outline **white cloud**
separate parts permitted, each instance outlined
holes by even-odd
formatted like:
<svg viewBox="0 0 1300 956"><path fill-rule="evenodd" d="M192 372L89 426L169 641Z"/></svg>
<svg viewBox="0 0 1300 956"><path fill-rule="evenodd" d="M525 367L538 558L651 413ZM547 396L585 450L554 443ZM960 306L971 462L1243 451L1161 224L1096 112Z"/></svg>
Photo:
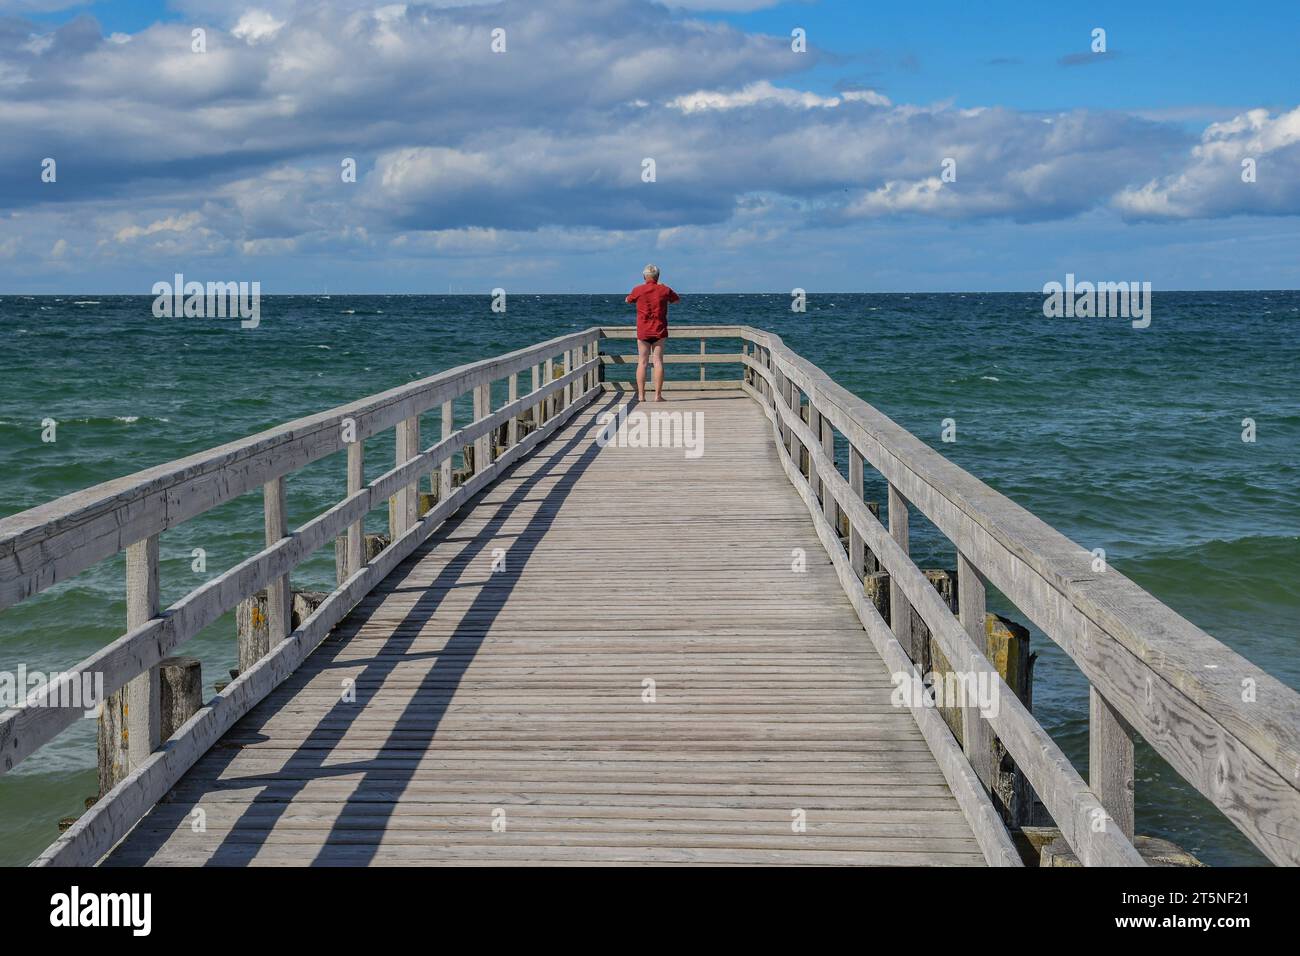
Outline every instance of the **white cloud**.
<svg viewBox="0 0 1300 956"><path fill-rule="evenodd" d="M765 80L750 84L739 90L730 92L701 90L674 98L668 105L687 113L709 110L728 110L759 105L767 105L799 109L834 108L845 102L859 102L877 106L891 106L889 99L871 90L849 91L836 96L823 96L810 92L778 87Z"/></svg>
<svg viewBox="0 0 1300 956"><path fill-rule="evenodd" d="M1240 213L1300 215L1300 107L1274 116L1264 109L1250 110L1227 121L1208 125L1199 144L1192 149L1183 167L1175 172L1151 179L1142 185L1119 192L1114 203L1127 217L1138 219L1184 219ZM1253 160L1256 181L1243 181L1243 160Z"/></svg>
<svg viewBox="0 0 1300 956"><path fill-rule="evenodd" d="M232 35L241 39L252 45L274 37L284 27L284 22L276 19L270 14L262 10L250 10L241 16L231 31Z"/></svg>

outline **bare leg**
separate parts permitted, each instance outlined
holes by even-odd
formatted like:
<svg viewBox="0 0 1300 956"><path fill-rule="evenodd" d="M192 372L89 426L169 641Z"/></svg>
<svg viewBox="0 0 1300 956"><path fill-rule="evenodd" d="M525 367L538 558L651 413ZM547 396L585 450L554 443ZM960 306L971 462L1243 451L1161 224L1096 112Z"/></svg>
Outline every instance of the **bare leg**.
<svg viewBox="0 0 1300 956"><path fill-rule="evenodd" d="M645 341L638 339L638 362L636 372L636 382L638 401L644 402L645 397L647 361L652 347Z"/></svg>
<svg viewBox="0 0 1300 956"><path fill-rule="evenodd" d="M655 391L655 402L663 401L662 393L664 378L664 361L663 356L664 340L660 339L652 347L654 359L654 366L653 379ZM644 381L642 377L642 394L644 391Z"/></svg>

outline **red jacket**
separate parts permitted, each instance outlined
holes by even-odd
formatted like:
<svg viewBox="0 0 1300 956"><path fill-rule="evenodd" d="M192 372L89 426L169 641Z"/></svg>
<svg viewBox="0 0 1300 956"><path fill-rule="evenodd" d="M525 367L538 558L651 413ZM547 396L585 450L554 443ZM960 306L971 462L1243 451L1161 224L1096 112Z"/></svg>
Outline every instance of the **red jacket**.
<svg viewBox="0 0 1300 956"><path fill-rule="evenodd" d="M667 336L668 304L680 301L679 296L669 287L656 281L648 281L633 289L626 299L626 303L637 303L637 338L642 339L655 339Z"/></svg>

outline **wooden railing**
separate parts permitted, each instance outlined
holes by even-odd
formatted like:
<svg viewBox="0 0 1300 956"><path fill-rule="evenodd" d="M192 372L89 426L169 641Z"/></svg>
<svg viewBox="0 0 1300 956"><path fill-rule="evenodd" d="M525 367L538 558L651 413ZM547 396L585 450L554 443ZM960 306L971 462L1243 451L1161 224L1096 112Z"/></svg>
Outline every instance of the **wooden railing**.
<svg viewBox="0 0 1300 956"><path fill-rule="evenodd" d="M744 389L769 417L783 466L805 503L865 630L891 672L917 677L910 630L913 609L954 669L997 684L999 708L986 718L971 706L962 711L962 749L934 708L913 706L915 718L990 862L1017 865L1020 859L989 796L991 736L1000 739L1083 864L1141 865L1133 838L1133 736L1139 734L1271 859L1284 864L1300 863L1300 697L1112 570L1092 572L1093 555L947 460L783 345L780 337L745 326L675 326L673 338L700 339L700 355L673 355L670 360L699 365L701 380L678 386ZM227 729L291 673L353 606L465 502L562 425L600 390L605 366L627 363L629 356L603 354L600 339L631 340L632 329L594 328L452 370L184 459L99 485L0 521L0 610L126 550L127 632L0 717L0 773L6 772L80 718L81 706L61 706L73 681L98 673L108 694L126 688L130 772L41 856L39 864L92 864L132 827ZM1090 784L1083 779L986 658L982 646L986 581L1071 656L1090 684ZM175 648L264 588L272 632L271 649L162 743L157 728L157 665ZM259 487L263 493L267 547L165 608L159 608L158 537L161 532ZM290 533L285 512L285 479L296 469L347 448L347 492L342 501ZM955 615L908 555L908 510L923 513L957 548L959 615ZM309 617L291 629L288 578L292 569L345 533L342 581ZM395 466L367 484L363 477L363 441L388 429L395 430ZM862 589L866 548L891 576L891 624L887 624ZM365 562L362 520L393 497L391 544ZM869 463L889 483L888 529L863 502L864 467ZM441 411L441 439L420 452L419 415ZM440 492L433 507L421 514L418 481L438 471ZM472 445L473 473L452 488L452 457ZM474 420L456 429L452 402L472 393ZM742 365L743 380L705 378L707 365ZM834 453L836 432L848 443L848 478L839 472ZM740 353L705 351L709 337L741 341ZM492 410L492 383L507 382L507 404ZM493 434L507 428L506 449L498 456ZM531 391L519 396L519 375L531 371ZM847 550L838 536L842 514L850 527ZM807 454L807 476L799 469L799 450ZM524 414L535 427L520 437Z"/></svg>
<svg viewBox="0 0 1300 956"><path fill-rule="evenodd" d="M31 694L23 706L0 713L0 773L6 772L83 716L79 697L70 690L86 676L101 675L106 695L126 687L129 774L70 827L37 863L81 866L98 861L226 730L294 670L354 605L472 496L558 428L599 392L598 329L589 329L485 361L476 362L183 459L72 494L0 521L0 609L15 604L126 550L127 631L123 636ZM208 702L164 743L159 740L158 663L186 640L264 588L272 639L269 652ZM164 609L159 608L159 533L261 486L264 496L266 547ZM290 533L285 510L285 481L292 471L347 448L347 495L337 504ZM343 533L347 535L344 581L295 629L291 628L289 574L299 564ZM388 503L394 497L392 542L369 562L363 562L362 523L367 513ZM364 439L388 429L395 431L395 466L367 484L362 475ZM420 451L419 415L441 410L441 439ZM451 456L473 444L473 474L452 489ZM429 511L419 514L418 482L439 471L439 499ZM452 401L467 393L473 393L474 421L455 429ZM492 383L507 381L507 404L491 409ZM492 436L502 426L508 426L507 449L498 457ZM533 390L519 397L519 374L531 370ZM535 428L519 439L519 418L530 412Z"/></svg>
<svg viewBox="0 0 1300 956"><path fill-rule="evenodd" d="M1300 864L1300 696L1156 600L1112 568L1094 572L1094 555L958 467L784 346L777 336L745 327L745 390L763 406L771 420L785 469L804 500L866 631L891 670L914 674L915 663L903 649L910 642L911 608L916 611L954 669L998 683L1000 708L986 719L972 706L962 710L964 761L954 760L952 735L932 708L913 710L990 859L1015 863L1005 829L987 801L989 736L996 733L1083 864L1139 864L1133 845L1134 735L1139 735L1275 863ZM985 583L991 584L1069 655L1090 683L1090 784L1086 784L983 654ZM960 617L956 616L908 556L908 512L913 507L926 516L957 550ZM890 575L892 631L863 592L862 546L867 546ZM863 502L863 464L871 464L889 484L888 529L879 522ZM833 460L836 431L848 442L848 481ZM851 531L847 553L838 536L838 512L847 515ZM793 454L800 445L810 457L809 478L804 477ZM800 414L801 396L808 402L808 423Z"/></svg>

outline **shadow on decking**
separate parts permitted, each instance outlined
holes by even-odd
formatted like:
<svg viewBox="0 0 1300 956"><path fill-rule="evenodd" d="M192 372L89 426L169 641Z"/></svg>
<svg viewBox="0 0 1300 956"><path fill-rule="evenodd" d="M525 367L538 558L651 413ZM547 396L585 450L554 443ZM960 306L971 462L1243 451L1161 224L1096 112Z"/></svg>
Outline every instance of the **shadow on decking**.
<svg viewBox="0 0 1300 956"><path fill-rule="evenodd" d="M562 502L602 449L594 442L567 467L509 551L507 570L493 575L493 587L482 587L439 653L409 654L420 624L433 616L448 590L463 585L458 579L481 566L488 543L497 538L499 529L542 480L554 474L566 456L585 441L586 429L560 444L553 438L520 461L538 460L543 464L515 489L476 535L454 537L465 516L499 483L494 482L409 557L382 583L386 594L402 588L400 583L433 548L454 539L465 543L427 588L417 588L421 595L353 682L358 691L380 686L398 664L427 659L434 661L420 681L433 690L434 708L425 712L426 696L417 689L374 757L401 741L403 751L425 752L468 668ZM332 707L280 770L247 778L211 782L211 789L265 788L251 802L209 859L208 865L248 865L296 796L311 782L363 773L362 779L340 809L323 846L318 849L312 865L364 865L374 857L391 811L418 768L414 759L406 770L388 767L382 777L371 776L377 765L372 759L322 766L366 706L339 700ZM148 832L136 832L124 842L132 857L156 853L197 808L202 797L164 802L154 810ZM364 619L353 612L312 656L342 650ZM223 757L219 743L201 762L206 776L228 767L243 748L229 748ZM361 829L375 834L372 842L336 841L341 834ZM595 409L597 413L613 408L618 401L605 398L578 412L573 421ZM420 708L418 731L402 727L414 708ZM255 718L265 722L276 714L271 710ZM398 636L407 623L416 625L404 636Z"/></svg>

